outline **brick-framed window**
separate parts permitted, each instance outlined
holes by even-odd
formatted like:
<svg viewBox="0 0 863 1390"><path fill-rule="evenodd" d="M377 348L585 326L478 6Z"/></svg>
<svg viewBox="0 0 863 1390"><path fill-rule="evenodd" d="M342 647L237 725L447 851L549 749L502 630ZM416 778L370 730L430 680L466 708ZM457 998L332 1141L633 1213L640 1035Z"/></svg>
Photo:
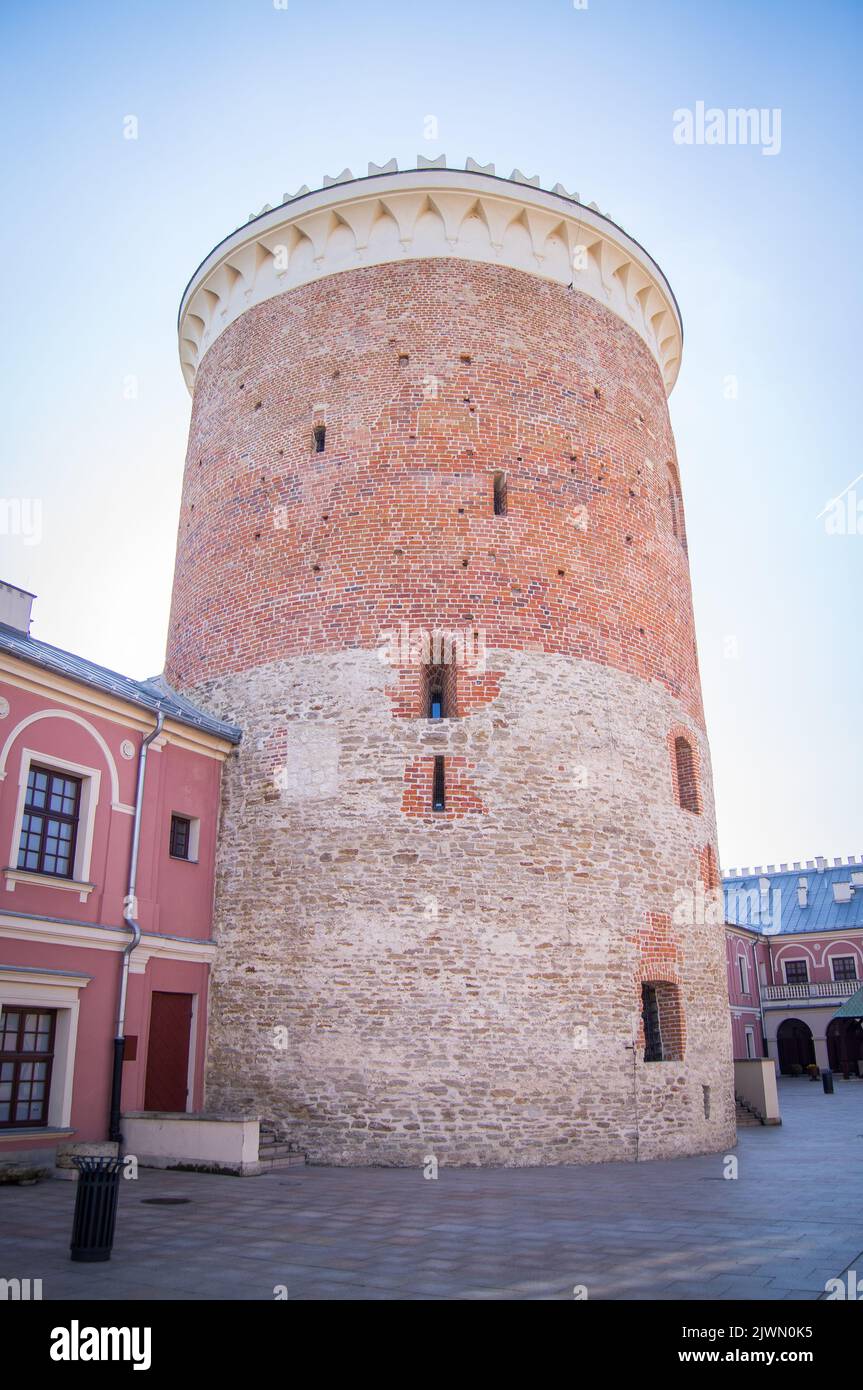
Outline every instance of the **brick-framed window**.
<svg viewBox="0 0 863 1390"><path fill-rule="evenodd" d="M445 762L443 756L435 756L433 768L433 782L432 809L436 812L443 812L446 808L445 773Z"/></svg>
<svg viewBox="0 0 863 1390"><path fill-rule="evenodd" d="M684 552L688 552L681 488L677 471L673 464L669 463L667 467L667 493L669 514L673 536L677 540Z"/></svg>
<svg viewBox="0 0 863 1390"><path fill-rule="evenodd" d="M53 1059L56 1015L55 1010L38 1010L5 1006L0 1015L0 1128L42 1127L47 1124L49 1094Z"/></svg>
<svg viewBox="0 0 863 1390"><path fill-rule="evenodd" d="M693 746L685 736L677 735L674 740L675 785L678 802L681 808L700 815L701 809L697 764Z"/></svg>
<svg viewBox="0 0 863 1390"><path fill-rule="evenodd" d="M436 720L454 718L457 714L457 676L455 664L428 664L423 667L421 686L421 705L422 717Z"/></svg>
<svg viewBox="0 0 863 1390"><path fill-rule="evenodd" d="M28 771L17 863L17 869L54 877L71 878L73 874L81 794L81 779L32 763Z"/></svg>
<svg viewBox="0 0 863 1390"><path fill-rule="evenodd" d="M493 512L495 516L505 516L507 512L507 478L505 472L496 472L493 477Z"/></svg>
<svg viewBox="0 0 863 1390"><path fill-rule="evenodd" d="M852 956L832 956L831 961L834 981L857 981L856 959Z"/></svg>
<svg viewBox="0 0 863 1390"><path fill-rule="evenodd" d="M675 982L659 980L651 980L642 982L641 989L642 1019L644 1039L644 1062L683 1061L685 1043L685 1027L680 989Z"/></svg>
<svg viewBox="0 0 863 1390"><path fill-rule="evenodd" d="M806 984L809 982L808 971L808 961L803 957L802 959L786 960L784 963L785 978L786 984Z"/></svg>

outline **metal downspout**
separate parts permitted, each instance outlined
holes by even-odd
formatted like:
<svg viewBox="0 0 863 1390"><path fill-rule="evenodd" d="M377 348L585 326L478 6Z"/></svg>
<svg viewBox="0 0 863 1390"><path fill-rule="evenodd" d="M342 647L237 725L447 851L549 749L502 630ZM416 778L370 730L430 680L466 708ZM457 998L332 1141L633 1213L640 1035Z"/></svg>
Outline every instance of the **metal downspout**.
<svg viewBox="0 0 863 1390"><path fill-rule="evenodd" d="M123 1055L125 1043L125 1014L131 955L141 941L141 930L137 918L136 890L145 774L149 746L161 733L164 722L164 713L158 709L156 727L143 739L139 755L129 871L128 890L124 903L123 921L133 934L123 951L113 1051L113 1059L109 1130L109 1139L113 1142L122 1143L122 1136L120 1126Z"/></svg>

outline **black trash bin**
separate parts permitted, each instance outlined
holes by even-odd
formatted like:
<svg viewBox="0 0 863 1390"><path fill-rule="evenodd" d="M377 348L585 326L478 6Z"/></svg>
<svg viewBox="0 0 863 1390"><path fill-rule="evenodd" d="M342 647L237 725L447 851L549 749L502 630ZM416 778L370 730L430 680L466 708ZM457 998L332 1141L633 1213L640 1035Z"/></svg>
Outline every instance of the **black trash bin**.
<svg viewBox="0 0 863 1390"><path fill-rule="evenodd" d="M74 1157L73 1161L79 1172L70 1251L71 1260L79 1262L97 1262L110 1260L113 1241L122 1161L121 1157Z"/></svg>
<svg viewBox="0 0 863 1390"><path fill-rule="evenodd" d="M825 1094L833 1094L834 1092L833 1072L829 1069L824 1069L822 1072L822 1077L823 1089Z"/></svg>

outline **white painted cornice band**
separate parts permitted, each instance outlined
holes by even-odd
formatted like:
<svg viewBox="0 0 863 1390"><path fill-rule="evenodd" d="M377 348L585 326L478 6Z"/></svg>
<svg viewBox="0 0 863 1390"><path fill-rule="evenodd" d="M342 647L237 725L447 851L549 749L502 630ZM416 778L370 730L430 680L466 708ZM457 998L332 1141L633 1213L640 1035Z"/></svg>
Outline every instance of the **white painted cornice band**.
<svg viewBox="0 0 863 1390"><path fill-rule="evenodd" d="M319 190L300 194L264 212L223 240L200 265L183 294L178 320L181 366L191 393L199 361L223 330L246 310L274 296L332 274L362 266L422 258L452 257L513 267L586 293L613 311L642 337L658 362L668 394L678 374L682 344L682 323L676 301L662 271L642 247L607 217L561 193L483 173L437 167L381 174L337 182Z"/></svg>

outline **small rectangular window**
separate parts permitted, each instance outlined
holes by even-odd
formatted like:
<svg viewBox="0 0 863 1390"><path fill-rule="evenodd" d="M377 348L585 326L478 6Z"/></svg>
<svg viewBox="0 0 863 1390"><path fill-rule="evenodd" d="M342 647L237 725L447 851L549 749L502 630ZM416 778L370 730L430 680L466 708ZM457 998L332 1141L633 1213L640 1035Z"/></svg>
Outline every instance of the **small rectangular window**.
<svg viewBox="0 0 863 1390"><path fill-rule="evenodd" d="M755 1040L754 1029L750 1027L746 1027L745 1033L747 1059L755 1059L756 1055L755 1046Z"/></svg>
<svg viewBox="0 0 863 1390"><path fill-rule="evenodd" d="M170 857L186 860L190 859L191 833L191 822L190 818L172 814L171 820L170 841Z"/></svg>
<svg viewBox="0 0 863 1390"><path fill-rule="evenodd" d="M748 968L745 956L741 955L738 958L738 963L740 982L740 989L743 994L749 994L748 972Z"/></svg>
<svg viewBox="0 0 863 1390"><path fill-rule="evenodd" d="M322 424L316 424L313 429L314 443L314 448L315 452L322 452L325 450L326 430L326 426Z"/></svg>
<svg viewBox="0 0 863 1390"><path fill-rule="evenodd" d="M494 503L493 505L494 515L499 516L507 515L507 495L506 474L502 472L497 472L494 476Z"/></svg>
<svg viewBox="0 0 863 1390"><path fill-rule="evenodd" d="M785 961L785 975L787 984L804 984L808 983L808 966L805 959Z"/></svg>
<svg viewBox="0 0 863 1390"><path fill-rule="evenodd" d="M444 756L436 756L434 760L433 781L433 808L435 812L445 811L445 783Z"/></svg>

